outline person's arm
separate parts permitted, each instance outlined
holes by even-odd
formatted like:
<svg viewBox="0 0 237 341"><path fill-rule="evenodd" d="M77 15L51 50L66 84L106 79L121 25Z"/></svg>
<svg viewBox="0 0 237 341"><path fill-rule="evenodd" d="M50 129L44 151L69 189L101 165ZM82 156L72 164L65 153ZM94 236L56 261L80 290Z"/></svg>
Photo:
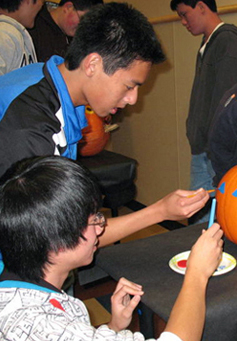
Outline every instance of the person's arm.
<svg viewBox="0 0 237 341"><path fill-rule="evenodd" d="M213 67L215 71L215 77L211 85L212 89L210 106L209 111L209 116L205 125L208 133L211 122L218 106L224 94L236 83L237 71L237 37L236 32L228 31L221 31L221 27L219 32L216 36L212 47L211 45L212 55ZM214 32L213 36L216 34Z"/></svg>
<svg viewBox="0 0 237 341"><path fill-rule="evenodd" d="M236 88L231 91L228 91L228 99L226 99L227 96L225 95L225 102L220 105L217 110L209 133L209 157L212 163L213 168L215 172L214 184L217 186L219 182L225 173L232 167L237 164L237 151L236 147L237 141L237 109L236 92Z"/></svg>
<svg viewBox="0 0 237 341"><path fill-rule="evenodd" d="M11 39L11 35L7 33L3 30L4 31L0 31L0 42L1 40L0 49L0 75L4 75L15 68L11 67L15 65L14 57L16 59L20 47L19 46L17 51L16 46L16 45L12 38ZM13 28L16 32L16 39L18 38L19 32ZM11 25L7 25L8 28Z"/></svg>
<svg viewBox="0 0 237 341"><path fill-rule="evenodd" d="M209 277L213 274L221 259L223 242L222 238L223 232L218 224L213 224L207 231L203 231L202 235L198 240L193 247L188 260L187 268L182 287L177 299L171 312L171 314L164 332L159 340L171 340L194 341L200 341L202 335L205 319L205 314L206 308L205 303L206 289ZM133 312L140 301L141 297L144 293L141 286L135 283L131 282L124 278L121 278L111 299L112 305L112 315L111 320L107 326L112 330L117 333L122 331L130 324ZM131 299L130 295L134 296Z"/></svg>
<svg viewBox="0 0 237 341"><path fill-rule="evenodd" d="M206 203L209 198L208 194L205 190L191 191L178 190L171 193L155 203L141 210L126 215L108 219L107 225L104 233L99 237L100 241L99 246L102 247L117 241L149 226L166 220L180 220L186 218L188 218L201 209Z"/></svg>
<svg viewBox="0 0 237 341"><path fill-rule="evenodd" d="M54 133L57 137L57 132L60 128L59 122L54 114L50 112L51 107L46 111L45 107L40 100L38 91L33 99L34 92L30 93L27 96L26 92L13 100L12 98L5 112L4 118L1 122L0 127L0 154L1 158L0 163L0 175L3 175L8 168L14 163L25 158L36 156L52 155L55 154L56 144L53 139ZM4 91L1 92L4 96ZM53 106L53 101L50 102Z"/></svg>
<svg viewBox="0 0 237 341"><path fill-rule="evenodd" d="M204 232L193 247L188 261L186 273L182 287L171 313L170 317L165 330L174 333L184 341L197 341L201 339L205 318L205 313L206 307L205 302L206 288L209 278L213 273L217 267L221 259L223 242L222 238L223 232L218 224L213 224L208 230Z"/></svg>

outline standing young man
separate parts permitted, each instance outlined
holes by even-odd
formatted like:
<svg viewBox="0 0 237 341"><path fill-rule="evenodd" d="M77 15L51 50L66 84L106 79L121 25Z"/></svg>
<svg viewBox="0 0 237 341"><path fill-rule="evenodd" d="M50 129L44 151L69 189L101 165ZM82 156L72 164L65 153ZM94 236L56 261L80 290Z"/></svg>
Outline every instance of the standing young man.
<svg viewBox="0 0 237 341"><path fill-rule="evenodd" d="M215 0L205 0L201 1L195 0L172 0L170 4L172 10L177 11L182 23L193 36L203 35L201 46L198 52L196 64L196 71L190 101L189 113L187 120L187 136L190 144L192 157L191 162L191 184L190 189L193 190L202 187L207 190L213 188L213 182L214 172L208 154L208 134L211 123L220 100L226 91L236 83L237 75L237 29L234 25L224 24L219 17L217 13L217 8ZM202 213L203 217L197 217L199 222L209 220L205 210Z"/></svg>
<svg viewBox="0 0 237 341"><path fill-rule="evenodd" d="M144 341L144 335L125 330L131 321L133 312L144 293L141 286L121 278L112 297L112 315L110 323L94 328L91 324L87 310L83 302L68 295L60 289L70 270L91 263L101 235L106 227L106 222L102 214L98 212L101 200L99 190L88 171L75 162L62 157L50 156L30 159L19 162L6 176L5 182L0 184L0 247L2 251L5 268L0 277L0 337L2 341L26 340L43 341L41 340L68 341L118 340L122 341L131 340ZM160 336L159 341L200 341L205 319L205 296L208 280L217 267L222 255L222 232L218 224L214 224L201 236L193 247L190 255L182 288L173 309L164 333Z"/></svg>
<svg viewBox="0 0 237 341"><path fill-rule="evenodd" d="M32 40L26 28L32 28L34 25L34 21L36 16L43 4L43 0L0 0L0 75L2 75L26 65L37 62L37 59Z"/></svg>

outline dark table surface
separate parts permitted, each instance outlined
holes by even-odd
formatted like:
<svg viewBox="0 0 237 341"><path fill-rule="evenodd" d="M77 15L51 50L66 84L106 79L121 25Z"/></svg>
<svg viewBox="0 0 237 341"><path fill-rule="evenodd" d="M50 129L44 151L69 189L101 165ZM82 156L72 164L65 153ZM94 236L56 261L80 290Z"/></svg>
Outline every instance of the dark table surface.
<svg viewBox="0 0 237 341"><path fill-rule="evenodd" d="M160 317L167 321L173 305L182 285L183 275L174 272L168 265L170 259L177 254L191 249L192 246L200 235L202 228L206 228L206 224L187 227L177 230L130 242L111 246L99 250L96 256L96 264L100 267L116 280L123 276L130 280L142 285L145 293L141 300ZM202 340L209 341L237 341L237 267L230 272L219 276L212 277L209 282L207 290L207 306L206 321ZM237 245L225 239L224 251L232 255L237 259Z"/></svg>

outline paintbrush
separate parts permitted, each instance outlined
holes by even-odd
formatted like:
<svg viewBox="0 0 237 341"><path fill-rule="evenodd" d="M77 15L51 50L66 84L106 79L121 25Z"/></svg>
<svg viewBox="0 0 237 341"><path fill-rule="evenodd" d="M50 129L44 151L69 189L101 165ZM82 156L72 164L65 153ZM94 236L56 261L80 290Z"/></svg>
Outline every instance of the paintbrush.
<svg viewBox="0 0 237 341"><path fill-rule="evenodd" d="M217 190L215 189L210 189L212 190L208 190L205 192L210 193L214 192ZM199 192L195 192L197 193L187 196L189 198L193 197Z"/></svg>

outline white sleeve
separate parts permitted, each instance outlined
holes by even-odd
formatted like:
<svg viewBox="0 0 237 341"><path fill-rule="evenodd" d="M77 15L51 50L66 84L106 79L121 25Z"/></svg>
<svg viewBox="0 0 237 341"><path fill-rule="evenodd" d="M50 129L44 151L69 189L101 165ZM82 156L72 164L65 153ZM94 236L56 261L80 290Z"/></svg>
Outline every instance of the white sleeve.
<svg viewBox="0 0 237 341"><path fill-rule="evenodd" d="M8 66L12 64L14 53L15 48L11 40L8 35L5 34L0 32L0 43L1 41L0 48L0 75L3 75L7 73L9 68Z"/></svg>
<svg viewBox="0 0 237 341"><path fill-rule="evenodd" d="M160 338L156 341L182 341L178 336L170 332L163 332L160 336Z"/></svg>
<svg viewBox="0 0 237 341"><path fill-rule="evenodd" d="M109 329L107 325L101 325L95 332L96 336L96 340L108 340L113 341L111 340L122 341L145 341L145 339L143 335L139 332L132 333L132 332L128 330L124 330L120 332L117 333L110 329ZM172 333L168 332L163 332L158 340L152 339L146 340L149 341L182 341L178 336Z"/></svg>
<svg viewBox="0 0 237 341"><path fill-rule="evenodd" d="M23 56L24 51L22 45L22 37L20 33L20 32L10 25L8 25L9 27L9 32L5 32L4 30L0 30L0 76L20 67Z"/></svg>

